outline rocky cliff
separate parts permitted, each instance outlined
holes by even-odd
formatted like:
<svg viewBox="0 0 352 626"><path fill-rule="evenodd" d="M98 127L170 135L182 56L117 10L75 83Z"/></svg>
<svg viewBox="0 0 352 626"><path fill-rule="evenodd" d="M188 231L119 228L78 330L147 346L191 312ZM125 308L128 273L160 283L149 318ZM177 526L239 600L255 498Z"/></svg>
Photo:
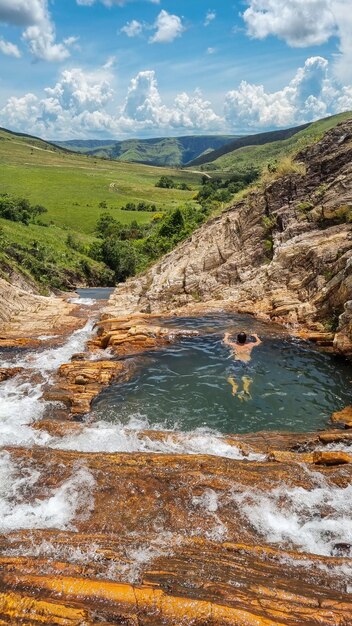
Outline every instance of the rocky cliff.
<svg viewBox="0 0 352 626"><path fill-rule="evenodd" d="M58 333L66 333L82 325L83 321L76 317L77 307L61 297L43 297L27 291L32 286L25 284L26 290L8 282L0 278L0 346L13 346L32 343L34 346L37 338L42 335L50 335Z"/></svg>
<svg viewBox="0 0 352 626"><path fill-rule="evenodd" d="M298 155L296 161L302 164L299 168L295 166L284 176L273 175L271 180L264 182L241 201L204 225L189 238L143 275L117 287L107 310L108 316L135 311L155 312L168 311L199 303L233 307L238 310L267 315L274 320L300 325L313 329L336 331L335 346L345 353L352 353L352 119L327 133L322 140Z"/></svg>

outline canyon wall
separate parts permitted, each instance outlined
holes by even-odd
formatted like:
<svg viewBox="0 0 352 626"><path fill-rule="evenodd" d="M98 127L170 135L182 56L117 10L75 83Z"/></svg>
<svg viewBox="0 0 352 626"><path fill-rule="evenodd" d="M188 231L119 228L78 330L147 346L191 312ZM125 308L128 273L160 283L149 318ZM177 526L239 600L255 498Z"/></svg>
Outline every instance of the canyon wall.
<svg viewBox="0 0 352 626"><path fill-rule="evenodd" d="M322 140L299 154L296 160L302 166L288 166L286 175L273 174L272 178L220 215L208 221L189 238L142 275L118 286L110 300L105 314L110 317L138 311L155 313L175 311L188 306L195 308L204 302L208 305L265 315L274 320L312 329L335 332L335 347L346 354L352 353L352 120L339 125L324 136Z"/></svg>

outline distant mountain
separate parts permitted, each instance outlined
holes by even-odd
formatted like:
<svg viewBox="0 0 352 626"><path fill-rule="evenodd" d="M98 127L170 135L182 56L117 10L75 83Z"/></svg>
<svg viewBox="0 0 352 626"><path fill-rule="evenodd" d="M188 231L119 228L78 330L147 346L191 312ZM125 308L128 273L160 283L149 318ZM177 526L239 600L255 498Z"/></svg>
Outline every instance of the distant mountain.
<svg viewBox="0 0 352 626"><path fill-rule="evenodd" d="M190 166L199 166L213 161L224 155L244 147L262 145L278 141L282 141L290 138L299 132L309 127L311 124L305 124L303 125L286 129L261 133L237 138L224 144L212 152L201 155L187 164Z"/></svg>
<svg viewBox="0 0 352 626"><path fill-rule="evenodd" d="M261 171L270 163L275 163L285 157L296 153L312 143L320 140L324 133L335 127L338 123L346 121L352 117L352 112L345 112L319 120L312 123L289 129L258 134L240 138L210 153L197 158L186 166L192 169L196 168L201 171L222 173L229 172L233 175L251 168L255 168Z"/></svg>
<svg viewBox="0 0 352 626"><path fill-rule="evenodd" d="M60 147L93 156L127 162L141 163L150 165L176 167L183 166L204 154L208 154L232 142L238 136L213 136L191 136L172 138L134 139L122 141L106 140L74 140L62 142L54 142Z"/></svg>

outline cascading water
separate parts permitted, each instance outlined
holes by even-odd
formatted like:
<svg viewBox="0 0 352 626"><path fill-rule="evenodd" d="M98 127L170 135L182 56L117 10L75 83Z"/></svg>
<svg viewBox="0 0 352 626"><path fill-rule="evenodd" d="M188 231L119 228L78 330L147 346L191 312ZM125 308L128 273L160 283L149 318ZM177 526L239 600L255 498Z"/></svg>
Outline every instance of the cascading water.
<svg viewBox="0 0 352 626"><path fill-rule="evenodd" d="M295 402L294 396L287 398L295 377L303 380L303 393L297 402L300 408L316 406L317 389L311 403L310 388L315 385L325 386L336 365L330 361L333 357L321 355L296 342L271 340L270 346L263 344L263 361L257 352L250 374L253 378L253 396L245 403L232 395L227 379L232 360L222 343L222 336L228 325L228 318L199 320L197 326L207 326L207 332L198 340L185 339L168 349L143 356L140 369L132 380L117 387L113 386L96 400L92 414L96 418L59 437L34 427L43 416L48 405L42 398L43 390L59 367L70 360L73 354L84 351L86 341L93 333L94 320L89 320L83 328L73 333L63 345L5 358L2 367L22 367L23 372L0 384L0 439L3 446L20 446L28 449L40 445L46 449L87 453L128 453L137 452L179 455L211 455L250 463L266 461L266 455L245 451L223 437L223 433L236 431L237 416L250 422L244 430L254 430L259 422L260 397L263 411L275 413L276 408L285 407L284 415L288 420L287 402ZM310 488L281 486L263 491L254 487L248 491L234 487L229 492L210 488L190 494L188 505L189 517L201 514L208 520L207 529L187 527L180 533L184 537L198 536L220 543L232 539L222 511L227 510L250 526L260 541L314 555L334 556L339 546L352 544L349 520L352 515L350 486L339 487L316 475ZM46 529L75 531L75 522L94 510L96 480L84 463L77 463L72 473L38 500L32 496L44 476L29 459L19 461L7 450L0 454L0 532ZM138 581L142 566L157 556L171 554L177 541L162 524L156 537L137 547L126 548L127 564L102 566L101 576L114 580ZM71 563L102 562L102 556L94 546L68 549L45 540L37 544L33 540L27 548L7 546L6 555L61 556ZM333 380L334 390L325 390L326 406L344 404L345 383L352 370L342 362L339 372ZM352 581L352 570L338 562L335 574ZM350 450L348 443L332 445L323 449ZM280 365L276 365L272 350L281 348ZM147 430L164 431L162 438L151 436ZM268 416L267 421L273 430L278 424ZM191 327L195 320L182 320L185 326ZM248 411L255 404L254 418ZM113 357L104 353L104 359Z"/></svg>

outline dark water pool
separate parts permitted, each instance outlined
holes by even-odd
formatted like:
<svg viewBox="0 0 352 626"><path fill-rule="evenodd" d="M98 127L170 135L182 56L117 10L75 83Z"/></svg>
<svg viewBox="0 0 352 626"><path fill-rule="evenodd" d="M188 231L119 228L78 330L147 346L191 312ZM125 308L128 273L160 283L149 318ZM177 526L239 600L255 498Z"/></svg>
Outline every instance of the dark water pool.
<svg viewBox="0 0 352 626"><path fill-rule="evenodd" d="M151 428L156 425L188 431L201 427L212 428L223 433L246 432L264 430L282 430L309 431L325 427L332 412L341 409L351 402L352 365L340 358L314 349L311 345L288 336L281 329L241 316L220 316L195 319L176 320L168 323L172 325L198 329L202 334L198 337L184 339L165 349L144 355L142 363L136 374L128 383L114 385L101 394L92 408L98 419L127 422L134 416L146 418ZM242 363L234 360L230 350L222 343L223 335L226 330L237 333L242 329L259 334L263 343L254 349L250 363ZM237 393L233 396L233 386L238 386Z"/></svg>

